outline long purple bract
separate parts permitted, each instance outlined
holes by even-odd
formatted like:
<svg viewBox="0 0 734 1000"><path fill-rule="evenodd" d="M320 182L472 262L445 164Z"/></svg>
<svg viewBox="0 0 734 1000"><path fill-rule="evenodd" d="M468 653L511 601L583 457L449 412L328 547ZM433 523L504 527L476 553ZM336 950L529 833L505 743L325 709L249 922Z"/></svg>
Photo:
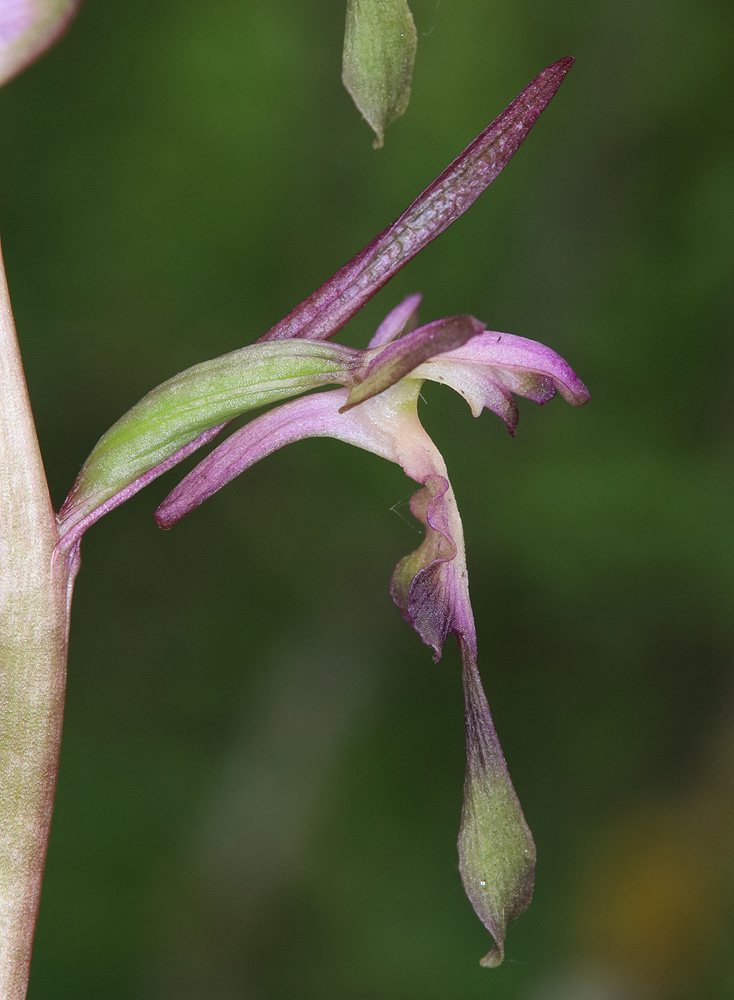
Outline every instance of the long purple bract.
<svg viewBox="0 0 734 1000"><path fill-rule="evenodd" d="M565 57L541 72L501 114L470 144L409 207L401 216L308 298L259 339L266 340L289 338L326 339L338 332L362 307L370 298L422 249L466 211L508 163L556 92L573 62L573 57Z"/></svg>

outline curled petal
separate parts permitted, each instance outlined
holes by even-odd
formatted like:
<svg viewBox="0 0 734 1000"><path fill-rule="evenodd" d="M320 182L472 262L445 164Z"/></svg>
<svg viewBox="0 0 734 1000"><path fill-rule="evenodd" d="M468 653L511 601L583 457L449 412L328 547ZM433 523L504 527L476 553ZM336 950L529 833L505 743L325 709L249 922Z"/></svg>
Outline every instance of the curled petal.
<svg viewBox="0 0 734 1000"><path fill-rule="evenodd" d="M467 340L483 332L484 328L482 323L470 316L462 315L433 322L417 329L383 348L368 366L364 375L352 388L344 408L346 410L382 392L410 373L424 361L465 344Z"/></svg>
<svg viewBox="0 0 734 1000"><path fill-rule="evenodd" d="M511 393L527 397L540 404L547 402L557 391L572 405L581 406L590 399L588 390L568 364L557 353L537 342L508 334L485 332L462 346L432 359L416 368L412 375L450 385L467 400L475 417L486 407L501 417L512 434L519 416Z"/></svg>
<svg viewBox="0 0 734 1000"><path fill-rule="evenodd" d="M0 86L13 78L47 50L64 32L80 6L82 0L0 0Z"/></svg>
<svg viewBox="0 0 734 1000"><path fill-rule="evenodd" d="M504 941L507 924L526 910L532 898L536 855L534 842L512 783L492 719L477 667L475 653L469 645L462 644L467 760L461 825L458 839L459 867L464 889L477 915L494 939L494 946L479 964L493 968L502 962L504 955Z"/></svg>
<svg viewBox="0 0 734 1000"><path fill-rule="evenodd" d="M369 348L383 346L395 339L405 332L410 332L417 326L417 315L422 296L420 292L407 297L391 310L379 326L369 343Z"/></svg>
<svg viewBox="0 0 734 1000"><path fill-rule="evenodd" d="M412 513L426 528L425 537L419 548L399 562L391 581L391 595L408 623L417 631L425 643L434 648L434 661L438 662L447 637L453 633L473 648L476 644L474 624L469 597L462 525L452 488L446 476L438 470L426 478L422 489L411 498L410 507Z"/></svg>

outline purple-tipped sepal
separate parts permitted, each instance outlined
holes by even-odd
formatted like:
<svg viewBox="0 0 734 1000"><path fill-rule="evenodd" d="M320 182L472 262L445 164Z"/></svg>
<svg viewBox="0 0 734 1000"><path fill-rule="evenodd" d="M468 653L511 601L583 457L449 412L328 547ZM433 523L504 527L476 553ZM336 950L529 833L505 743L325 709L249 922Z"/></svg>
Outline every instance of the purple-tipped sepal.
<svg viewBox="0 0 734 1000"><path fill-rule="evenodd" d="M539 405L549 401L557 391L570 405L581 406L590 399L588 390L564 359L551 349L533 340L509 334L485 331L461 346L429 360L415 370L412 375L448 385L463 396L477 417L485 407L498 415L513 434L518 418L518 411L512 393L531 399Z"/></svg>

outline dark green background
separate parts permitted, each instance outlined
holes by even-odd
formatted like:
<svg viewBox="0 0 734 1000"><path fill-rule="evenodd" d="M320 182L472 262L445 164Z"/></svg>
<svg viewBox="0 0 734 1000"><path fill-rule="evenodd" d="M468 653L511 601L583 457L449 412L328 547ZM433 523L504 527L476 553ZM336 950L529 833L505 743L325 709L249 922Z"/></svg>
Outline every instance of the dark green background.
<svg viewBox="0 0 734 1000"><path fill-rule="evenodd" d="M411 106L378 151L339 83L343 4L269 0L89 3L62 44L0 93L0 235L53 501L59 505L96 438L152 385L194 363L254 340L385 226L542 67L568 53L578 62L517 158L474 208L397 277L343 333L345 341L363 346L383 314L408 292L424 290L423 319L470 311L495 329L542 340L564 355L592 389L585 409L523 402L515 441L489 413L475 422L461 399L430 385L422 412L449 465L464 520L482 672L511 770L538 846L537 889L530 911L509 931L507 963L497 972L478 968L488 939L462 895L454 856L464 767L459 657L451 644L438 667L389 601L392 566L419 541L406 509L413 486L397 468L332 441L305 442L267 459L168 534L155 528L152 510L177 479L170 474L93 528L85 540L73 616L67 711L59 787L29 995L32 1000L160 998L351 1000L724 1000L734 995L731 900L734 877L734 615L732 262L734 163L730 83L734 18L730 1L542 3L414 0L419 44Z"/></svg>

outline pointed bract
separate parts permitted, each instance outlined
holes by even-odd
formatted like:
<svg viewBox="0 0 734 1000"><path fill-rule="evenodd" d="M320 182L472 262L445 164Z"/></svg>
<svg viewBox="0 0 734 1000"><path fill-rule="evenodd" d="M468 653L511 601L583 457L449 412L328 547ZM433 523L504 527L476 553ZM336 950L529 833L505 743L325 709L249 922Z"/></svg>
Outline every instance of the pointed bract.
<svg viewBox="0 0 734 1000"><path fill-rule="evenodd" d="M466 211L508 163L556 92L574 61L567 56L543 70L518 96L439 176L406 210L402 215L317 290L260 339L270 340L294 337L313 339L328 339L340 330L352 316L411 259Z"/></svg>

